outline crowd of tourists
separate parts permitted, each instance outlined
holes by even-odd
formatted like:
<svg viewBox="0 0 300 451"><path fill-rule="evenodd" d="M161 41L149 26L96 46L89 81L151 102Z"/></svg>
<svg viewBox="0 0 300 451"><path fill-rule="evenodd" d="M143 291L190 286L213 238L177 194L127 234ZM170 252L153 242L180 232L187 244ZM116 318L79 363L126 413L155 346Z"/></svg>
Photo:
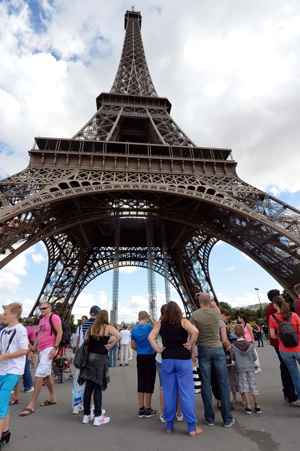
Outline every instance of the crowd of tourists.
<svg viewBox="0 0 300 451"><path fill-rule="evenodd" d="M47 407L55 405L57 401L54 381L52 375L53 363L60 359L70 351L69 357L73 380L72 401L73 414L82 414L82 423L102 426L110 422L102 403L102 395L109 385L109 366L115 366L118 358L122 367L127 367L134 351L136 355L138 403L137 414L138 418L150 418L157 414L168 433L172 433L177 421L185 421L188 434L193 438L202 433L196 408L196 393L201 389L204 424L213 428L219 409L224 428L231 428L235 422L233 412L239 402L245 414L262 414L262 409L258 402L256 377L261 367L255 343L256 337L259 347L264 345L262 324L251 326L245 318L239 317L233 322L229 315L221 311L208 293L195 293L195 299L198 309L193 312L189 319L185 318L178 304L172 301L162 306L160 320L153 322L146 311L138 312L138 321L132 329L125 325L121 327L110 324L107 311L94 306L90 309L90 317L83 317L73 336L62 318L62 312L53 312L50 304L46 302L39 304L40 316L36 325L30 324L25 327L21 322L22 306L15 302L3 307L4 312L0 319L0 449L9 443L11 436L9 406L19 402L22 378L24 392L31 392L31 399L19 415L23 417L35 414L38 406ZM277 289L267 292L270 303L265 311L270 341L279 360L284 399L292 406L300 408L300 283L295 288L296 300L293 311ZM157 374L160 387L160 409L159 413L151 406ZM37 404L44 385L48 391L47 399ZM33 385L31 372L35 365L35 376ZM218 403L215 409L214 397Z"/></svg>

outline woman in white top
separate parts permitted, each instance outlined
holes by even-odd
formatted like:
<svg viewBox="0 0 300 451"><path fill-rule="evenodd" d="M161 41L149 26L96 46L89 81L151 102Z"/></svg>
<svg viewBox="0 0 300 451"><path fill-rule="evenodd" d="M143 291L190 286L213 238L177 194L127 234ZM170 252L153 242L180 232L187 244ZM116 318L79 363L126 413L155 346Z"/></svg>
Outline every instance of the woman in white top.
<svg viewBox="0 0 300 451"><path fill-rule="evenodd" d="M0 449L9 442L11 435L9 431L9 405L12 393L18 383L20 378L24 373L26 358L29 348L29 342L26 328L19 322L22 312L22 308L21 304L15 303L4 306L4 322L6 326L0 333L0 438Z"/></svg>

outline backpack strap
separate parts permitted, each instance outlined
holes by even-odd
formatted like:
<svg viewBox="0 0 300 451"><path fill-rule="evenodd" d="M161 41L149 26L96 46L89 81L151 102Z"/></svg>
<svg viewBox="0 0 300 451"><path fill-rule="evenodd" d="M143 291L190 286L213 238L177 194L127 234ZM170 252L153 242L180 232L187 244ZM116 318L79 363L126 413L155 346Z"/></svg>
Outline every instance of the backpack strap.
<svg viewBox="0 0 300 451"><path fill-rule="evenodd" d="M56 337L57 333L54 327L52 319L53 315L53 313L51 313L49 319L49 321L51 329L51 334L52 336L54 334Z"/></svg>
<svg viewBox="0 0 300 451"><path fill-rule="evenodd" d="M8 352L9 348L10 347L13 340L16 334L16 329L14 329L10 338L7 346L5 352L6 353Z"/></svg>

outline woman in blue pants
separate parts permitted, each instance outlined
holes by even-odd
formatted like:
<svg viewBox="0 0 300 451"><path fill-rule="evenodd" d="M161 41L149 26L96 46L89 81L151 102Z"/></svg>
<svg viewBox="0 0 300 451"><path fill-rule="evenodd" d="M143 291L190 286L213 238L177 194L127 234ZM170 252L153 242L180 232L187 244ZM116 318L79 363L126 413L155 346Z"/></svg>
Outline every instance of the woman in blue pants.
<svg viewBox="0 0 300 451"><path fill-rule="evenodd" d="M161 375L164 397L164 418L166 422L166 428L167 432L172 432L174 427L174 422L176 418L176 406L178 397L184 419L187 424L188 432L193 438L203 431L197 424L197 419L195 409L195 400L191 354L191 350L197 340L198 332L196 328L186 319L184 319L181 311L178 305L174 301L165 305L164 313L160 321L155 324L153 329L148 338L154 350L162 353ZM162 340L162 348L156 341L159 334Z"/></svg>

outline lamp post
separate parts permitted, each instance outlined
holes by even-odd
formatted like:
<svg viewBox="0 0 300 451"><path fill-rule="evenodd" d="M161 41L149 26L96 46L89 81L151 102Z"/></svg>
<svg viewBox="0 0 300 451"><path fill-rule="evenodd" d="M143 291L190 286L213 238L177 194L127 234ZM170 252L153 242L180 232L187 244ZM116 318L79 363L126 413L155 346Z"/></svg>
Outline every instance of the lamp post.
<svg viewBox="0 0 300 451"><path fill-rule="evenodd" d="M254 288L257 294L258 302L259 300L259 304L260 318L262 315L262 308L260 294L260 289L258 288Z"/></svg>

